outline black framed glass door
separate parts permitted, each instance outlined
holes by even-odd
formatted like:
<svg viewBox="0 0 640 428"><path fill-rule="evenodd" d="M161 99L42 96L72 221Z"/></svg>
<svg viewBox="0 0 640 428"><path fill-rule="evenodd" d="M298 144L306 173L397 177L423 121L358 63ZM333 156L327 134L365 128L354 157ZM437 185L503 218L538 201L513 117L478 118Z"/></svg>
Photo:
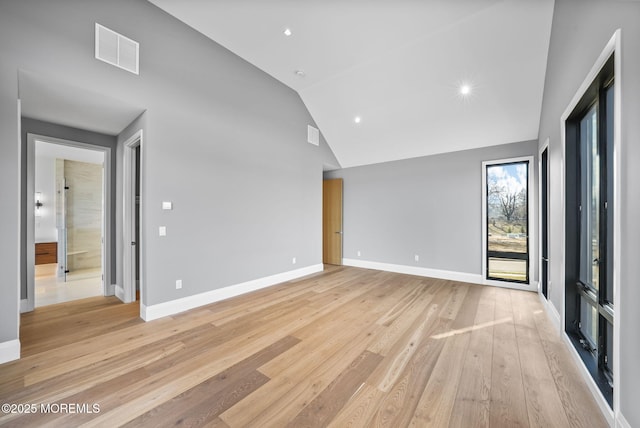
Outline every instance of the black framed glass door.
<svg viewBox="0 0 640 428"><path fill-rule="evenodd" d="M486 242L486 279L525 283L529 283L529 173L530 165L528 160L505 163L494 163L486 166Z"/></svg>

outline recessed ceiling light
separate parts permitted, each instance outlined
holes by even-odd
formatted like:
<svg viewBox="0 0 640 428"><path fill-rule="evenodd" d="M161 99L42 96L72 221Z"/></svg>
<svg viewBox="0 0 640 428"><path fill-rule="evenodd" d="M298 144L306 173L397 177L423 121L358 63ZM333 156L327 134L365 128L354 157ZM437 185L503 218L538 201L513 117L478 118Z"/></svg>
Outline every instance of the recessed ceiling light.
<svg viewBox="0 0 640 428"><path fill-rule="evenodd" d="M306 73L302 70L295 70L294 74L300 77L305 77Z"/></svg>
<svg viewBox="0 0 640 428"><path fill-rule="evenodd" d="M461 95L469 95L471 91L471 86L467 84L462 84L464 85L461 85L459 90Z"/></svg>
<svg viewBox="0 0 640 428"><path fill-rule="evenodd" d="M290 28L286 28L283 33L284 33L285 36L291 36L292 34L292 32Z"/></svg>
<svg viewBox="0 0 640 428"><path fill-rule="evenodd" d="M360 116L356 116L354 119L354 121L357 125L358 124L361 122L361 118Z"/></svg>

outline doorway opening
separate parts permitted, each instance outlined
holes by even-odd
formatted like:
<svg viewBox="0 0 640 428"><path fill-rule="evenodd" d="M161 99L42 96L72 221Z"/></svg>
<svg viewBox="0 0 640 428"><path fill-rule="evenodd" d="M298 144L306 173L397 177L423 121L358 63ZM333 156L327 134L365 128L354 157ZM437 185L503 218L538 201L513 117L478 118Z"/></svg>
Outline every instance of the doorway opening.
<svg viewBox="0 0 640 428"><path fill-rule="evenodd" d="M108 285L110 234L108 216L110 203L109 182L110 149L67 140L32 134L27 135L27 195L33 195L34 209L27 209L27 312L38 307L90 297L109 295Z"/></svg>

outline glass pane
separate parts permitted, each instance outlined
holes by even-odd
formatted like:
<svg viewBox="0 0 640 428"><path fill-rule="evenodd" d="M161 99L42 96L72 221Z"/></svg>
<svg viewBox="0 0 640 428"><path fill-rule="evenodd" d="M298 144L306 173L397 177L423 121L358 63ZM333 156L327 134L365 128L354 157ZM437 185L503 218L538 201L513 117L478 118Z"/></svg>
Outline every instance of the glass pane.
<svg viewBox="0 0 640 428"><path fill-rule="evenodd" d="M606 96L606 116L607 138L606 144L607 184L607 223L606 227L607 241L607 272L605 299L609 302L614 304L613 287L613 248L614 226L613 228L614 210L614 192L613 185L614 181L613 168L614 160L613 151L614 129L613 121L614 115L614 84L607 89Z"/></svg>
<svg viewBox="0 0 640 428"><path fill-rule="evenodd" d="M581 297L580 324L581 322L580 331L582 334L588 341L592 349L596 348L597 339L598 335L597 326L598 315L596 307L583 297Z"/></svg>
<svg viewBox="0 0 640 428"><path fill-rule="evenodd" d="M607 348L605 351L606 358L605 365L608 370L612 375L613 371L613 325L607 321L606 325L607 335Z"/></svg>
<svg viewBox="0 0 640 428"><path fill-rule="evenodd" d="M488 261L488 270L490 278L498 279L502 279L514 281L527 281L527 261L525 260L504 258L490 257Z"/></svg>
<svg viewBox="0 0 640 428"><path fill-rule="evenodd" d="M527 209L527 188L528 162L511 164L487 166L487 189L488 251L527 253L528 216Z"/></svg>
<svg viewBox="0 0 640 428"><path fill-rule="evenodd" d="M580 123L581 177L581 211L580 240L581 244L580 269L580 280L586 285L597 290L599 286L599 267L600 259L599 250L600 244L599 240L600 218L600 164L598 146L598 127L597 123L598 113L595 105L585 116Z"/></svg>

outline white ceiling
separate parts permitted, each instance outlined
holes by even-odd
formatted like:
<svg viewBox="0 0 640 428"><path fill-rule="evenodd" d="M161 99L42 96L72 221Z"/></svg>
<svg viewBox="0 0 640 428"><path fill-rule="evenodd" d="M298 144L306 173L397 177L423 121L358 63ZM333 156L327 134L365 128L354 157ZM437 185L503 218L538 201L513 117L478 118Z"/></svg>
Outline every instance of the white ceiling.
<svg viewBox="0 0 640 428"><path fill-rule="evenodd" d="M537 138L554 1L550 0L259 0L149 0L156 5L263 70L298 92L343 167L353 166L533 139ZM458 93L462 83L471 84L472 92L466 99ZM295 70L304 70L305 77L296 76ZM282 33L289 27L293 34L288 37ZM353 122L356 116L362 117L360 125Z"/></svg>
<svg viewBox="0 0 640 428"><path fill-rule="evenodd" d="M121 101L65 81L53 78L29 71L19 70L19 95L21 102L21 112L22 116L109 135L117 135L145 110L141 108L129 105Z"/></svg>

